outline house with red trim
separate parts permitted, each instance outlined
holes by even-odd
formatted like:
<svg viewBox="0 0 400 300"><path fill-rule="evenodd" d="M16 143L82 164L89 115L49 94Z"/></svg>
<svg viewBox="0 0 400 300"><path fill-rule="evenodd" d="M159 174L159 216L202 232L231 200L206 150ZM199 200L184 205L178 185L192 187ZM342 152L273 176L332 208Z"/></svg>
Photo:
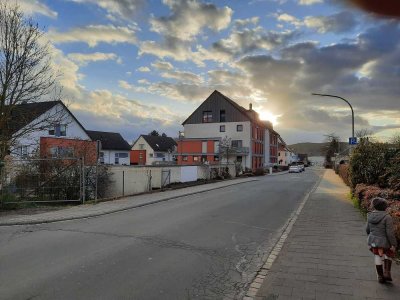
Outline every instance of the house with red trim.
<svg viewBox="0 0 400 300"><path fill-rule="evenodd" d="M273 164L277 164L278 156L278 140L279 134L273 130L272 122L260 120L258 113L252 109L252 104L246 109L218 91L216 89L182 124L184 128L184 132L177 141L178 145L176 153L178 164L192 164L201 163L216 164L220 162L239 163L243 169L255 169Z"/></svg>
<svg viewBox="0 0 400 300"><path fill-rule="evenodd" d="M164 136L140 135L138 139L134 143L131 149L131 156L130 165L144 165L167 164L176 163L175 153L177 144L173 138Z"/></svg>

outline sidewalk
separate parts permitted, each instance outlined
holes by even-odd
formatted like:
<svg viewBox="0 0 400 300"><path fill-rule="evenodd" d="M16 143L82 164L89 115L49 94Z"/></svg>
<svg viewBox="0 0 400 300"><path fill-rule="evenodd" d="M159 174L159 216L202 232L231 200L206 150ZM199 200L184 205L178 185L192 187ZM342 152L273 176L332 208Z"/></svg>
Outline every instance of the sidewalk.
<svg viewBox="0 0 400 300"><path fill-rule="evenodd" d="M169 191L146 194L133 196L111 201L92 204L80 205L65 209L32 215L16 215L4 216L0 218L0 226L19 225L46 223L93 217L130 209L169 200L176 198L204 192L253 181L257 181L260 179L254 178L240 178L236 179L214 183L195 186Z"/></svg>
<svg viewBox="0 0 400 300"><path fill-rule="evenodd" d="M349 189L332 170L327 170L315 192L311 194L275 260L269 270L263 268L258 275L259 288L254 300L291 299L400 299L400 267L394 263L392 268L393 284L379 284L376 279L373 257L369 251L366 244L365 222L358 210L353 207L347 197ZM253 297L245 297L246 300ZM263 281L259 280L265 276Z"/></svg>

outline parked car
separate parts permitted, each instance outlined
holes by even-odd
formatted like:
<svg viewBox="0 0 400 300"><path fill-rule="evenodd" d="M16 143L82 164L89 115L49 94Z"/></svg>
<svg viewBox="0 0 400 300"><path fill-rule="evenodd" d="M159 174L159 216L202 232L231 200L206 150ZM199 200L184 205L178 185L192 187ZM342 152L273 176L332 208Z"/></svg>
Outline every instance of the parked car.
<svg viewBox="0 0 400 300"><path fill-rule="evenodd" d="M298 173L302 172L300 166L297 165L293 165L289 167L289 173Z"/></svg>
<svg viewBox="0 0 400 300"><path fill-rule="evenodd" d="M301 162L299 162L298 165L301 170L301 172L305 171L305 165Z"/></svg>

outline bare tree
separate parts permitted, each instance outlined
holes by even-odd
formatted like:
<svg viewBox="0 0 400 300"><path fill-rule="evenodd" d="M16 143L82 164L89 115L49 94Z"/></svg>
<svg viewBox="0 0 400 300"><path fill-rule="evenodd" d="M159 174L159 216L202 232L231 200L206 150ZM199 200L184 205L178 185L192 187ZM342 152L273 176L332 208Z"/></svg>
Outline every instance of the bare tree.
<svg viewBox="0 0 400 300"><path fill-rule="evenodd" d="M51 56L49 44L44 41L43 32L33 20L25 17L17 5L11 5L4 0L0 0L0 160L2 160L6 153L16 142L20 138L38 130L43 130L57 122L62 118L61 111L53 111L47 116L38 120L32 119L32 112L28 108L27 104L60 99L61 92L56 83L57 76L53 71L51 65Z"/></svg>
<svg viewBox="0 0 400 300"><path fill-rule="evenodd" d="M331 159L335 154L339 152L339 145L340 140L338 136L333 133L329 133L331 134L325 135L326 139L326 145L324 149L322 149L325 153L325 164L329 166L332 164L332 160Z"/></svg>

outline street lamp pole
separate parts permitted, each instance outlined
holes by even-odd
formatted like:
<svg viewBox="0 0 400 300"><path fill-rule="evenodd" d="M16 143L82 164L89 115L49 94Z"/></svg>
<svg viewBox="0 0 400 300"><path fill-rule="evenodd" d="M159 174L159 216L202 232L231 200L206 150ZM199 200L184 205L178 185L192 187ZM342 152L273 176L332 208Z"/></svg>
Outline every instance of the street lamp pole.
<svg viewBox="0 0 400 300"><path fill-rule="evenodd" d="M312 93L312 95L316 96L329 97L337 98L342 100L346 102L349 106L351 110L352 114L352 137L353 139L355 134L354 129L354 113L353 108L349 101L339 96L327 94Z"/></svg>

